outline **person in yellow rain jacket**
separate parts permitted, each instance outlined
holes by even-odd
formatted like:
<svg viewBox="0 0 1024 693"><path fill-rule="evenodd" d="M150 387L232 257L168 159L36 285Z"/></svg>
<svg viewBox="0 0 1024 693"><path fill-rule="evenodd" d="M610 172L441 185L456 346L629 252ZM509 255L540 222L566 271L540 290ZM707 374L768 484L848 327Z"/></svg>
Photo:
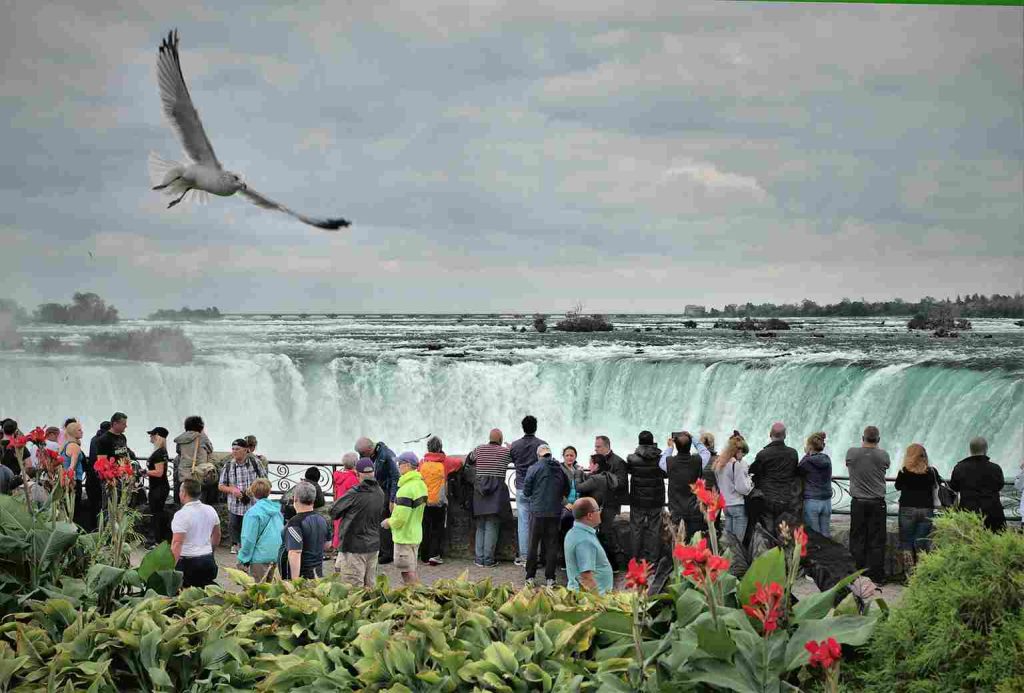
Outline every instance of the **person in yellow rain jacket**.
<svg viewBox="0 0 1024 693"><path fill-rule="evenodd" d="M382 527L390 528L395 546L394 555L394 564L401 574L404 584L417 584L417 556L422 537L422 522L427 499L427 486L418 470L419 461L415 453L408 451L400 454L397 460L400 475L394 509L391 516L382 522Z"/></svg>

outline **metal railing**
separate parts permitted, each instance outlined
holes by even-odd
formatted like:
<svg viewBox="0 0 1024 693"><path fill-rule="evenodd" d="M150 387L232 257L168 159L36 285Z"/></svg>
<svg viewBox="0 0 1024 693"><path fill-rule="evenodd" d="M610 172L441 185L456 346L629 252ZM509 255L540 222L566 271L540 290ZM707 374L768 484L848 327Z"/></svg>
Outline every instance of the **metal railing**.
<svg viewBox="0 0 1024 693"><path fill-rule="evenodd" d="M281 496L303 479L304 471L312 466L320 471L319 484L326 498L333 499L333 471L343 468L338 464L326 464L318 462L267 460L268 477L271 483L273 496ZM833 476L832 481L832 513L836 515L849 515L852 498L849 487L849 476ZM1011 482L1006 484L1000 496L1007 520L1012 521L1020 521L1019 507L1020 495ZM894 488L895 478L886 478L886 496L887 514L892 517L898 516L898 500L901 493ZM515 503L514 467L510 466L506 473L506 480L509 486L513 507Z"/></svg>

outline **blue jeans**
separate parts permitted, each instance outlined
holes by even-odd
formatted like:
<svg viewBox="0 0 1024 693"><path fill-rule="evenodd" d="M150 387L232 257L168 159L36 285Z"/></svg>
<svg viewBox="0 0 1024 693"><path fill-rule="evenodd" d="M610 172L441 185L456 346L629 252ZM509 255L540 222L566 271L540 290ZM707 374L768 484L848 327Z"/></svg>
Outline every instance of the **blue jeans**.
<svg viewBox="0 0 1024 693"><path fill-rule="evenodd" d="M830 529L831 509L831 499L810 499L804 498L804 520L807 527L827 537L831 537Z"/></svg>
<svg viewBox="0 0 1024 693"><path fill-rule="evenodd" d="M930 535L932 528L933 509L927 508L905 507L900 506L898 515L899 535L899 545L901 550L908 551L922 550L926 551L930 549Z"/></svg>
<svg viewBox="0 0 1024 693"><path fill-rule="evenodd" d="M723 515L723 531L731 533L742 543L745 535L748 521L745 506L740 504L725 507Z"/></svg>
<svg viewBox="0 0 1024 693"><path fill-rule="evenodd" d="M525 499L524 494L522 489L516 489L516 505L518 540L518 553L519 557L525 560L529 550L529 537L531 513L529 501Z"/></svg>
<svg viewBox="0 0 1024 693"><path fill-rule="evenodd" d="M500 527L500 517L495 514L476 517L475 552L476 561L488 565L495 565L495 553Z"/></svg>

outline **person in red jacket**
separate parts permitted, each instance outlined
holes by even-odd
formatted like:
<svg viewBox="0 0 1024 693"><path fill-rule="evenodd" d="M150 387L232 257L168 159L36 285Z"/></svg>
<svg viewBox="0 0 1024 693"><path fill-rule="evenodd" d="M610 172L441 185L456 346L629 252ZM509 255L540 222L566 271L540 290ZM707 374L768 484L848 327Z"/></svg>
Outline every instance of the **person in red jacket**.
<svg viewBox="0 0 1024 693"><path fill-rule="evenodd" d="M443 563L442 550L446 530L447 500L447 477L462 468L463 458L447 456L444 452L441 439L435 436L427 441L427 452L420 461L419 471L427 487L428 495L423 521L423 539L420 558L435 566Z"/></svg>
<svg viewBox="0 0 1024 693"><path fill-rule="evenodd" d="M343 469L336 469L333 474L333 486L335 503L350 489L359 484L359 478L355 469L359 456L354 451L344 454L342 461ZM336 550L339 548L341 519L334 519L332 547Z"/></svg>

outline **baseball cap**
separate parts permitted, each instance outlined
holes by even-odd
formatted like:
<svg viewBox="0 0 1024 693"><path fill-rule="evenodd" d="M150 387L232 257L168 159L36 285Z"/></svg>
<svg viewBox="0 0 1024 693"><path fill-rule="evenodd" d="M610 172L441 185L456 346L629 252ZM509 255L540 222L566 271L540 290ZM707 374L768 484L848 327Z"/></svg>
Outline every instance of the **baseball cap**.
<svg viewBox="0 0 1024 693"><path fill-rule="evenodd" d="M357 461L355 469L357 473L363 473L370 472L374 471L374 465L372 460L368 458L362 458Z"/></svg>
<svg viewBox="0 0 1024 693"><path fill-rule="evenodd" d="M397 461L399 463L405 463L410 465L413 469L417 469L419 465L419 459L413 451L404 451L398 456Z"/></svg>
<svg viewBox="0 0 1024 693"><path fill-rule="evenodd" d="M235 439L232 443L232 447L248 448L247 442L244 438Z"/></svg>
<svg viewBox="0 0 1024 693"><path fill-rule="evenodd" d="M158 426L147 432L148 435L157 435L164 438L168 437L169 433L167 429L163 427Z"/></svg>

